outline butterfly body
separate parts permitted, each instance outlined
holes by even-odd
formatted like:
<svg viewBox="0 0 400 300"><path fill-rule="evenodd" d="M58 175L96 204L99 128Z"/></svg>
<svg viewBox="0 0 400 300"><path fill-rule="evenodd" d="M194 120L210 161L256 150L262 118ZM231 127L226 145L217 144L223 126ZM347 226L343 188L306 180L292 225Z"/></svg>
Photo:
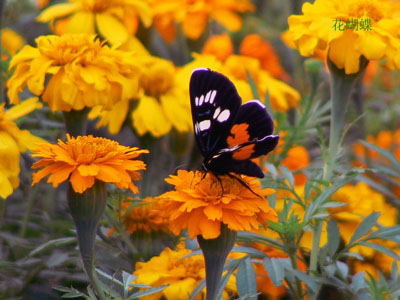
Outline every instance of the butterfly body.
<svg viewBox="0 0 400 300"><path fill-rule="evenodd" d="M193 70L190 82L190 93L192 116L196 142L204 158L203 169L212 172L217 175L221 175L233 173L263 178L264 174L258 165L251 161L251 159L266 154L275 148L278 142L279 136L273 134L273 122L263 104L257 100L251 100L242 105L242 101L233 83L224 75L204 68Z"/></svg>

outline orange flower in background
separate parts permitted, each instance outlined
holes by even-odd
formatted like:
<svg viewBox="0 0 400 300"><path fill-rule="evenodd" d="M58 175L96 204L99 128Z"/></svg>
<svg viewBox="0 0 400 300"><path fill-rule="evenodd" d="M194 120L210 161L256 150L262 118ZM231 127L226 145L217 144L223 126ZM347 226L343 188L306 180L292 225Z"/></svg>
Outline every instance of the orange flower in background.
<svg viewBox="0 0 400 300"><path fill-rule="evenodd" d="M234 50L233 44L230 37L227 33L223 33L225 34L218 35L214 35L209 38L203 48L202 53L205 54L211 54L215 56L220 60L222 61L226 60L229 56L233 54Z"/></svg>
<svg viewBox="0 0 400 300"><path fill-rule="evenodd" d="M67 142L58 139L58 145L54 145L46 142L39 145L39 148L33 150L32 157L40 157L41 159L33 164L32 169L43 168L32 175L33 179L32 185L36 184L45 177L50 175L47 182L52 184L54 188L64 181L69 180L75 193L82 193L89 188L93 186L96 180L114 184L121 189L129 189L134 193L138 193L138 188L133 184L132 180L139 180L141 177L139 170L143 170L147 167L141 160L131 160L141 155L150 151L137 148L132 148L120 145L115 141L104 138L90 136L80 136L76 138L67 134Z"/></svg>
<svg viewBox="0 0 400 300"><path fill-rule="evenodd" d="M276 220L277 215L273 209L268 205L268 201L262 197L273 194L274 190L267 188L262 190L259 180L251 177L244 176L240 176L241 180L248 185L252 192L241 184L238 180L227 176L221 176L217 178L211 173L204 174L203 172L197 171L197 173L179 170L177 175L172 175L165 181L175 186L175 191L170 191L159 196L162 200L164 211L168 214L170 222L170 228L173 233L177 235L182 231L180 230L187 228L191 239L198 235L202 235L204 239L210 239L217 238L221 232L221 223L226 224L229 229L235 231L257 229L260 225L267 226L267 220Z"/></svg>
<svg viewBox="0 0 400 300"><path fill-rule="evenodd" d="M170 42L175 39L176 33L176 24L181 24L183 32L189 39L198 39L203 33L210 22L215 20L230 31L235 32L239 30L242 26L242 21L238 13L242 13L255 10L250 0L201 0L197 1L189 0L180 0L164 1L150 0L150 5L152 8L155 26L158 31L165 41Z"/></svg>
<svg viewBox="0 0 400 300"><path fill-rule="evenodd" d="M310 160L310 158L306 148L302 146L295 146L291 148L290 148L287 154L286 158L281 161L281 164L287 167L290 171L295 172L297 172L309 166ZM306 183L307 177L302 173L296 173L298 174L294 174L295 182L296 185L302 185Z"/></svg>
<svg viewBox="0 0 400 300"><path fill-rule="evenodd" d="M36 39L37 48L27 45L10 61L10 70L14 69L11 78L7 81L8 93L11 103L20 103L19 95L26 87L34 94L41 97L43 101L48 103L52 111L62 110L60 111L80 110L86 107L93 107L100 104L103 109L109 110L119 101L136 96L138 92L138 82L141 69L133 52L126 52L110 48L92 35L77 34L58 36L41 36Z"/></svg>
<svg viewBox="0 0 400 300"><path fill-rule="evenodd" d="M281 79L287 81L289 77L280 64L280 60L272 46L265 40L262 39L259 35L255 34L250 34L243 39L241 43L239 52L241 55L248 56L255 58L260 61L261 67L269 72L273 77Z"/></svg>
<svg viewBox="0 0 400 300"><path fill-rule="evenodd" d="M112 45L120 45L126 42L131 35L135 33L140 19L146 27L150 27L152 19L151 10L146 0L70 0L66 3L60 3L52 5L43 11L36 19L40 22L50 22L55 33L59 35L66 33L70 33L99 34Z"/></svg>
<svg viewBox="0 0 400 300"><path fill-rule="evenodd" d="M121 222L125 227L128 232L132 234L140 232L144 232L148 233L160 231L169 233L168 224L166 217L162 215L162 208L159 203L159 200L151 197L146 198L142 201L134 201L131 197L127 197L122 203L121 208L119 214L119 218ZM113 226L108 233L110 235L116 230Z"/></svg>

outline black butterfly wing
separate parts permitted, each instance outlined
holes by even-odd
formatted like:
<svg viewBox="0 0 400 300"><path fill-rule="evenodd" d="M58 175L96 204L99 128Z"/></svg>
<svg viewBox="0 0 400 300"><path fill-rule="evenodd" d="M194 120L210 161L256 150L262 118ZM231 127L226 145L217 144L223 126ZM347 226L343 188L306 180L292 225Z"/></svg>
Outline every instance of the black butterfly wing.
<svg viewBox="0 0 400 300"><path fill-rule="evenodd" d="M208 162L208 168L219 174L233 172L250 176L261 177L265 177L259 166L249 159L255 158L268 153L276 147L279 139L278 135L272 135L273 131L273 122L264 105L259 100L253 100L246 103L240 107L233 125L226 140L227 148L220 149L218 153L214 155L212 160Z"/></svg>
<svg viewBox="0 0 400 300"><path fill-rule="evenodd" d="M226 147L226 140L241 105L241 99L234 85L226 76L208 69L202 68L193 70L190 82L190 97L194 131L197 144L202 154L206 159L213 155L216 150Z"/></svg>

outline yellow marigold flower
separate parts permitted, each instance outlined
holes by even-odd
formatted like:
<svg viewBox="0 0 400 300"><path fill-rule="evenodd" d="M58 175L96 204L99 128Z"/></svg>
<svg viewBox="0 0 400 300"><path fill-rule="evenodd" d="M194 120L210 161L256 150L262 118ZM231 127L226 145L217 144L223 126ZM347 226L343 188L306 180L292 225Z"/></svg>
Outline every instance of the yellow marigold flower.
<svg viewBox="0 0 400 300"><path fill-rule="evenodd" d="M275 220L277 215L265 199L261 197L273 194L274 190L268 188L262 189L258 179L245 176L240 177L254 193L237 181L239 180L226 176L220 176L220 180L210 173L206 173L205 177L203 172L197 171L197 173L179 170L177 176L173 175L166 179L166 182L175 186L175 191L170 191L159 196L163 201L164 211L168 213L170 221L170 228L173 233L178 235L182 229L187 228L191 239L198 235L202 235L204 239L213 239L218 237L221 232L221 223L225 224L231 230L235 231L256 229L260 225L267 226L266 220Z"/></svg>
<svg viewBox="0 0 400 300"><path fill-rule="evenodd" d="M355 0L343 2L335 0L316 0L313 4L305 3L302 8L303 15L293 15L288 18L289 27L293 40L301 55L306 56L313 55L317 49L329 49L329 59L340 69L344 69L347 75L359 72L359 60L361 55L370 60L378 60L386 58L386 67L400 69L400 21L397 16L393 1L385 0L378 1L368 0Z"/></svg>
<svg viewBox="0 0 400 300"><path fill-rule="evenodd" d="M19 118L42 106L36 97L26 100L18 105L16 105L5 111L5 104L0 105L0 197L6 198L13 193L13 190L19 186L20 160L20 153L32 148L36 147L36 143L43 142L43 140L33 135L27 130L22 130L13 122Z"/></svg>
<svg viewBox="0 0 400 300"><path fill-rule="evenodd" d="M130 160L144 153L149 153L149 151L144 149L140 150L136 147L131 148L120 145L115 141L104 138L90 136L80 136L76 138L67 134L67 141L66 143L59 139L57 146L46 142L39 145L41 147L34 150L33 157L41 157L41 159L33 164L32 169L44 168L32 175L33 179L32 185L37 184L40 180L49 175L47 182L52 184L55 189L59 184L69 179L73 189L77 193L82 193L86 190L94 185L96 179L105 182L114 184L119 188L124 189L128 188L134 193L138 193L138 188L133 184L132 180L139 180L141 176L138 170L144 170L146 166L141 160Z"/></svg>
<svg viewBox="0 0 400 300"><path fill-rule="evenodd" d="M49 0L38 0L34 1L36 2L36 7L40 10L41 10L48 6L49 4Z"/></svg>
<svg viewBox="0 0 400 300"><path fill-rule="evenodd" d="M40 22L49 22L53 25L53 29L56 34L72 33L99 34L112 45L120 45L126 42L130 36L136 32L139 18L146 27L151 26L151 10L149 5L146 0L70 0L66 3L61 3L53 5L43 11L36 19Z"/></svg>
<svg viewBox="0 0 400 300"><path fill-rule="evenodd" d="M379 193L374 191L365 182L360 182L355 185L349 184L341 188L332 196L332 200L345 203L346 205L342 207L329 209L330 211L337 222L340 230L341 236L347 244L358 226L363 220L367 216L373 212L380 212L381 214L378 220L379 223L384 226L393 226L397 224L397 210L393 207L386 203L384 197ZM372 249L364 246L358 246L351 249L351 250L359 253L370 258L376 251Z"/></svg>
<svg viewBox="0 0 400 300"><path fill-rule="evenodd" d="M306 148L302 146L295 146L291 148L290 148L287 154L286 158L281 161L281 164L287 167L290 171L295 172L299 171L309 166L310 160L310 158ZM305 184L307 179L304 173L298 173L294 175L296 185L303 185Z"/></svg>
<svg viewBox="0 0 400 300"><path fill-rule="evenodd" d="M156 256L152 258L147 262L140 262L136 263L136 270L133 274L139 277L133 282L150 285L154 287L169 284L169 286L160 292L155 294L140 298L146 300L157 300L163 297L169 300L187 300L196 287L205 277L205 265L203 255L197 255L186 257L193 252L185 248L181 245L178 245L178 249L174 250L167 248L161 252L160 256ZM231 275L223 294L223 299L229 299L229 294L236 294L236 282L234 276ZM205 299L205 289L195 298L196 300Z"/></svg>
<svg viewBox="0 0 400 300"><path fill-rule="evenodd" d="M14 56L17 52L17 51L21 49L25 43L25 42L24 38L17 33L11 29L7 28L5 28L1 30L1 44L8 53L12 56ZM7 57L4 52L3 54L2 52L2 58L3 60L7 59Z"/></svg>
<svg viewBox="0 0 400 300"><path fill-rule="evenodd" d="M42 36L36 39L37 48L27 45L10 61L10 69L16 68L7 83L9 97L12 103L20 103L19 93L27 86L32 93L40 97L48 103L52 111L60 111L80 110L86 107L93 107L100 104L104 109L111 109L117 102L137 95L139 70L134 54L113 49L102 43L92 35L71 35L51 36ZM45 81L49 79L45 87Z"/></svg>
<svg viewBox="0 0 400 300"><path fill-rule="evenodd" d="M127 199L123 202L121 206L119 218L124 225L127 231L132 234L140 232L144 232L148 233L160 231L163 232L169 232L168 226L168 222L162 214L162 209L159 203L159 200L154 198L149 197L138 203L134 203L134 201L131 197L127 197ZM115 228L110 228L109 235L115 231Z"/></svg>
<svg viewBox="0 0 400 300"><path fill-rule="evenodd" d="M139 80L140 88L140 94L137 105L132 112L132 118L133 126L139 135L143 135L149 133L156 137L166 135L173 127L179 132L188 132L192 127L192 123L190 109L190 104L187 98L188 92L188 86L183 78L182 72L175 67L172 62L157 57L149 56L143 56L140 58L142 66L146 71L142 73ZM109 131L114 134L119 131L128 113L129 105L128 99L119 103L109 112L101 112L99 108L92 111L89 117L94 118L100 115L100 120L97 126L103 126L108 125Z"/></svg>
<svg viewBox="0 0 400 300"><path fill-rule="evenodd" d="M273 77L278 78L285 80L289 80L289 77L280 64L280 60L273 48L266 40L262 39L259 35L255 34L250 34L245 37L242 41L240 47L239 53L244 56L248 56L253 57L259 60L262 68L270 73Z"/></svg>
<svg viewBox="0 0 400 300"><path fill-rule="evenodd" d="M149 0L154 14L156 28L164 39L169 42L175 38L176 33L175 24L181 24L185 36L191 39L198 39L204 31L208 23L213 20L218 22L229 30L234 32L240 30L242 26L242 20L236 13L243 13L249 11L253 11L254 7L249 0L201 0L197 1L187 0L179 0L165 1Z"/></svg>

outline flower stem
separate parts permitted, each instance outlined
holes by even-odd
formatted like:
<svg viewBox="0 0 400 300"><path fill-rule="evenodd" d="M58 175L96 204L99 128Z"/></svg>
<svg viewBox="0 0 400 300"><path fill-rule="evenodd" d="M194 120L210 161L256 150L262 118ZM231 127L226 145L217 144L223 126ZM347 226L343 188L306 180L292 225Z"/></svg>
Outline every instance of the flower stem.
<svg viewBox="0 0 400 300"><path fill-rule="evenodd" d="M331 97L330 101L331 105L331 117L329 142L328 155L324 164L323 177L323 181L329 183L332 178L334 166L340 146L341 138L344 126L346 108L348 103L355 83L359 77L364 71L369 61L361 55L360 59L359 70L356 74L345 74L344 70L337 68L335 64L328 59L328 64L331 74ZM323 220L317 220L313 232L313 238L310 261L310 266L309 270L310 274L316 272L317 268L318 255L323 223ZM316 299L319 292L310 294L310 299Z"/></svg>
<svg viewBox="0 0 400 300"><path fill-rule="evenodd" d="M77 111L79 110L72 110L68 112L65 111L63 112L66 131L68 133L75 137L77 136L81 136L86 135L87 129L87 118L88 110L89 109L85 108L84 109Z"/></svg>

